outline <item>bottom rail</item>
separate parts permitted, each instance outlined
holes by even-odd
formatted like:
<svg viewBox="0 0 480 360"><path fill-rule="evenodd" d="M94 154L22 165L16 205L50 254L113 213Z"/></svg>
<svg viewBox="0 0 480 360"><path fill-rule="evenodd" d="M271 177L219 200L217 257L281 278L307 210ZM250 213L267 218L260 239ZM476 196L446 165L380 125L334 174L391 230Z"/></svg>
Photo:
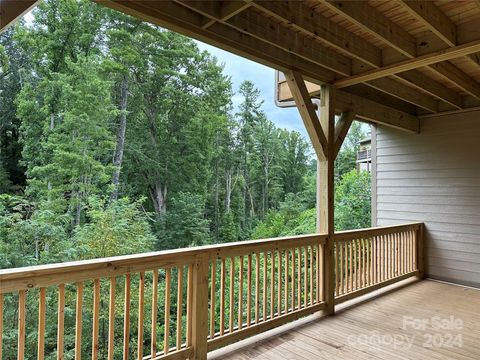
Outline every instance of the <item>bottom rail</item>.
<svg viewBox="0 0 480 360"><path fill-rule="evenodd" d="M244 339L264 332L298 319L315 313L324 309L326 304L322 302L309 307L294 311L277 317L271 320L253 325L251 327L245 328L239 331L216 338L212 339L208 341L208 351L212 351Z"/></svg>

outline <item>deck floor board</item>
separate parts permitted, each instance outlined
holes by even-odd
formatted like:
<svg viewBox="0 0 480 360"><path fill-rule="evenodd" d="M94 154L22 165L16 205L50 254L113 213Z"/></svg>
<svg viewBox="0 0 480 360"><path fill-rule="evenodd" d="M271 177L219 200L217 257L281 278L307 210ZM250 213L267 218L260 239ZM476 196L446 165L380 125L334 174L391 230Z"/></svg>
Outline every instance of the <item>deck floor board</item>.
<svg viewBox="0 0 480 360"><path fill-rule="evenodd" d="M392 292L357 305L341 310L334 316L301 323L297 326L289 323L289 329L272 336L267 334L261 338L257 338L240 346L222 349L220 354L213 354L209 359L222 360L252 359L265 360L324 360L336 359L375 360L383 359L394 360L421 360L425 359L440 360L480 360L480 290L439 282L426 280L412 284ZM463 321L462 329L434 329L431 324L433 316L447 321L452 316ZM430 323L425 329L403 328L404 316L420 320L428 319ZM365 343L364 339L376 339L373 335L396 337L405 343L396 346L388 343ZM462 340L462 346L445 346L451 337L459 336ZM405 342L407 336L411 343L410 347Z"/></svg>

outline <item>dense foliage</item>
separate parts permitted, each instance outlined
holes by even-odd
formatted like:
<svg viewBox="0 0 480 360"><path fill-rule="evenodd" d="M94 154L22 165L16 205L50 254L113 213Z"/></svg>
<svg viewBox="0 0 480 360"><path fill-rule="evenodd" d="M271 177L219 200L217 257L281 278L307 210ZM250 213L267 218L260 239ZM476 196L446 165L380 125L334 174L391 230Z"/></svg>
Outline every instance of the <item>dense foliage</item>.
<svg viewBox="0 0 480 360"><path fill-rule="evenodd" d="M310 145L299 133L278 128L263 111L260 93L252 82L246 81L236 90L216 58L198 48L195 42L182 36L106 9L89 1L43 1L34 12L32 21L20 23L0 36L0 250L0 267L12 267L66 260L108 256L254 238L315 232L315 166ZM364 135L360 124L355 122L336 162L337 229L367 226L370 218L369 174L355 171L355 156L358 140ZM231 104L235 89L241 101L237 109Z"/></svg>

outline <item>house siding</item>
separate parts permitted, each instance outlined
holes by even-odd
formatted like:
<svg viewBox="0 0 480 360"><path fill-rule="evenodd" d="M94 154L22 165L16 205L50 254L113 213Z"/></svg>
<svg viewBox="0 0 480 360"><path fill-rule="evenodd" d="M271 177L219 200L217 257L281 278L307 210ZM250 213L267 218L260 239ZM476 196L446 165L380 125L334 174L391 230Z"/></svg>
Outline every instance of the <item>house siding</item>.
<svg viewBox="0 0 480 360"><path fill-rule="evenodd" d="M461 114L435 117L421 120L421 134L413 135L379 125L372 134L375 147L373 154L373 190L372 219L376 225L381 226L413 221L421 221L425 223L426 273L428 277L472 286L480 287L480 111Z"/></svg>

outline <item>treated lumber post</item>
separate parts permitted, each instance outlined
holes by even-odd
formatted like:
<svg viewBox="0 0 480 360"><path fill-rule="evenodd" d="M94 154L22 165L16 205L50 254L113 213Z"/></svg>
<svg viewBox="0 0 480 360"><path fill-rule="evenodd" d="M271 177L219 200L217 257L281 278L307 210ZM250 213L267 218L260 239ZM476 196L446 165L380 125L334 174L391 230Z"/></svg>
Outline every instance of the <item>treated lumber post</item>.
<svg viewBox="0 0 480 360"><path fill-rule="evenodd" d="M317 164L317 231L328 235L324 250L323 273L324 294L326 305L325 314L334 314L334 296L335 284L334 261L334 180L335 138L335 88L330 85L321 85L321 96L319 112L320 123L327 140L327 144L326 159L318 159Z"/></svg>
<svg viewBox="0 0 480 360"><path fill-rule="evenodd" d="M425 225L423 223L421 224L420 224L416 232L417 241L416 242L417 246L416 253L417 258L418 278L422 280L425 276L424 250L424 229Z"/></svg>
<svg viewBox="0 0 480 360"><path fill-rule="evenodd" d="M208 325L208 280L209 264L210 258L208 254L199 254L196 258L193 270L193 283L190 285L193 286L192 311L192 319L191 323L192 329L192 342L194 353L192 360L203 360L207 359L207 347Z"/></svg>

